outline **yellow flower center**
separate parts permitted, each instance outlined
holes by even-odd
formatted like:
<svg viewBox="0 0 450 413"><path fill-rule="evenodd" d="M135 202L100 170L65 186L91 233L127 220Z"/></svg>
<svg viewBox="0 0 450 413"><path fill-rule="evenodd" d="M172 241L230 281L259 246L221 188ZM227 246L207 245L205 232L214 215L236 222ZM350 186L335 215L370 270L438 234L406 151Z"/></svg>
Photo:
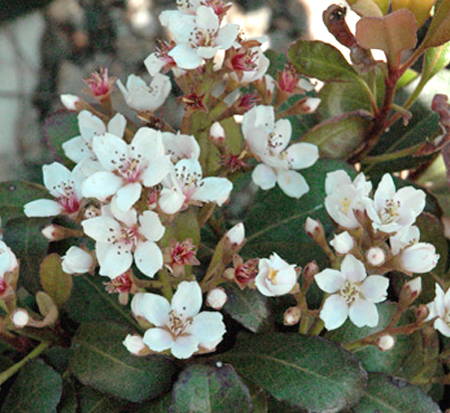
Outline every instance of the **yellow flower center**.
<svg viewBox="0 0 450 413"><path fill-rule="evenodd" d="M269 271L268 278L274 286L275 284L276 286L277 282L276 277L279 271L272 268L270 268Z"/></svg>
<svg viewBox="0 0 450 413"><path fill-rule="evenodd" d="M355 284L347 280L344 286L340 291L340 295L346 300L347 304L351 304L355 302L360 296L360 291L359 287Z"/></svg>

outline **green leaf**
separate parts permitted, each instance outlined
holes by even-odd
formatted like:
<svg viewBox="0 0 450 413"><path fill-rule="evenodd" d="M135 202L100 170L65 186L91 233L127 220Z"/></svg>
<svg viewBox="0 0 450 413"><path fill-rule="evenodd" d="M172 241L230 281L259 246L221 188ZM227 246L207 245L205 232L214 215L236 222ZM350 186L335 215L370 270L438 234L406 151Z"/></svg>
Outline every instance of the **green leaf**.
<svg viewBox="0 0 450 413"><path fill-rule="evenodd" d="M196 214L193 208L189 208L188 210L177 215L175 219L170 225L166 227L166 231L162 240L161 241L161 246L168 246L171 238L181 242L188 238L192 239L194 245L198 245L200 241L200 230Z"/></svg>
<svg viewBox="0 0 450 413"><path fill-rule="evenodd" d="M407 69L403 74L398 81L396 86L398 90L406 86L414 80L419 76L419 73L412 69Z"/></svg>
<svg viewBox="0 0 450 413"><path fill-rule="evenodd" d="M358 74L347 61L340 51L333 46L329 44L318 41L298 40L289 48L288 56L291 62L300 73L306 76L318 79L325 82L334 81L353 81L358 80Z"/></svg>
<svg viewBox="0 0 450 413"><path fill-rule="evenodd" d="M372 120L370 113L363 111L353 111L355 112L346 113L328 119L318 124L302 137L301 141L316 144L319 148L321 157L333 158L334 159L350 157L362 144L366 132L369 127Z"/></svg>
<svg viewBox="0 0 450 413"><path fill-rule="evenodd" d="M64 303L68 300L71 294L73 283L72 276L63 272L61 265L61 258L57 253L52 253L45 258L40 267L40 280L43 288L52 298L57 307L61 308Z"/></svg>
<svg viewBox="0 0 450 413"><path fill-rule="evenodd" d="M430 79L447 66L450 62L450 41L440 46L427 49L424 55L424 59L422 71L422 77L421 82L427 83Z"/></svg>
<svg viewBox="0 0 450 413"><path fill-rule="evenodd" d="M39 281L40 264L46 256L48 247L48 241L41 233L42 229L50 222L50 218L16 218L8 221L3 230L3 235L5 243L13 250L20 262L20 282L27 290L33 293L37 292L40 288Z"/></svg>
<svg viewBox="0 0 450 413"><path fill-rule="evenodd" d="M122 343L126 336L130 332L128 328L114 323L85 323L80 326L72 343L72 354L69 360L69 365L72 371L80 382L118 398L134 402L141 402L147 399L154 398L170 389L173 374L175 370L172 361L168 358L160 356L151 356L144 358L134 356L129 353Z"/></svg>
<svg viewBox="0 0 450 413"><path fill-rule="evenodd" d="M132 410L133 413L165 413L170 412L170 407L172 403L172 393L168 393L162 397L146 403L142 404L137 408Z"/></svg>
<svg viewBox="0 0 450 413"><path fill-rule="evenodd" d="M74 164L66 157L61 145L70 139L79 135L78 118L78 114L64 111L60 112L57 112L46 118L43 126L44 138L51 151L53 151L57 160L64 163L67 166L71 166Z"/></svg>
<svg viewBox="0 0 450 413"><path fill-rule="evenodd" d="M46 188L40 185L23 181L10 181L0 183L0 215L2 219L2 223L3 227L9 219L25 217L23 210L23 206L27 203L42 198L51 198Z"/></svg>
<svg viewBox="0 0 450 413"><path fill-rule="evenodd" d="M429 396L424 393L417 387L412 385L401 379L392 377L381 373L370 373L366 392L357 406L352 409L354 413L380 412L387 413L391 412L400 413L437 413L441 412L439 407Z"/></svg>
<svg viewBox="0 0 450 413"><path fill-rule="evenodd" d="M77 408L78 406L76 389L74 384L72 380L64 380L63 385L62 395L60 403L58 405L58 413L77 413Z"/></svg>
<svg viewBox="0 0 450 413"><path fill-rule="evenodd" d="M297 334L272 333L254 335L244 334L240 336L234 349L221 355L221 359L231 363L244 378L258 386L263 388L278 400L283 400L293 406L310 411L339 411L356 403L364 393L367 378L367 374L362 368L355 356L333 343L319 337L302 336Z"/></svg>
<svg viewBox="0 0 450 413"><path fill-rule="evenodd" d="M439 46L446 43L450 40L450 3L448 0L444 0L439 2L439 4L435 12L430 25L428 29L427 33L422 43L423 47L427 48L432 47Z"/></svg>
<svg viewBox="0 0 450 413"><path fill-rule="evenodd" d="M178 378L173 387L173 402L170 409L171 413L216 413L227 412L246 413L251 411L250 396L249 391L235 371L232 366L220 363L214 365L192 365L180 373Z"/></svg>
<svg viewBox="0 0 450 413"><path fill-rule="evenodd" d="M2 409L2 413L23 413L44 412L49 413L56 412L56 408L61 398L62 392L62 380L59 374L55 372L52 368L39 359L35 359L27 363L21 370L16 380L9 391Z"/></svg>
<svg viewBox="0 0 450 413"><path fill-rule="evenodd" d="M109 395L98 392L91 388L85 386L80 389L79 394L80 413L117 413L121 412L124 405L124 402L113 398Z"/></svg>
<svg viewBox="0 0 450 413"><path fill-rule="evenodd" d="M325 189L325 177L328 172L344 169L352 176L356 175L354 169L344 162L332 160L319 160L315 165L301 172L310 186L310 191L298 200L287 196L277 187L268 191L260 190L255 199L252 207L248 212L247 217L244 223L246 229L247 241L243 251L244 256L246 251L251 251L254 246L263 243L268 246L272 243L291 245L310 241L303 228L306 218L310 217L321 220L326 230L332 229L332 224L327 215L324 207ZM283 257L281 249L279 253Z"/></svg>
<svg viewBox="0 0 450 413"><path fill-rule="evenodd" d="M375 346L369 346L361 347L353 351L355 355L361 362L366 371L387 373L393 375L397 375L401 369L409 351L409 349L413 344L413 338L409 335L398 335L393 349L389 351L382 351ZM388 325L397 309L396 304L387 301L377 305L379 320L378 326L373 328L368 327L358 328L348 320L341 328L331 331L326 334L326 338L339 343L346 343L358 340L382 330ZM398 325L400 326L414 321L413 317L404 315Z"/></svg>
<svg viewBox="0 0 450 413"><path fill-rule="evenodd" d="M255 290L249 289L242 290L236 285L226 284L224 287L228 297L228 300L223 309L228 314L235 320L254 333L269 331L273 329L273 322L268 298L264 296Z"/></svg>

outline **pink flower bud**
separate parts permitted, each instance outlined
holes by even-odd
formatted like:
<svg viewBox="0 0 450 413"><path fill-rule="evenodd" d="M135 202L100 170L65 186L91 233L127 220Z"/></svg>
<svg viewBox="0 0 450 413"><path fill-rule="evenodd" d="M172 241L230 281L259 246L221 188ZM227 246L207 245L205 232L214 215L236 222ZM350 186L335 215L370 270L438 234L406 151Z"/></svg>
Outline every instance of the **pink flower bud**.
<svg viewBox="0 0 450 413"><path fill-rule="evenodd" d="M64 94L62 95L61 96L61 101L62 103L66 108L67 109L71 111L78 111L77 107L77 103L81 102L80 101L80 99L78 96L69 94Z"/></svg>
<svg viewBox="0 0 450 413"><path fill-rule="evenodd" d="M290 326L295 325L298 323L301 317L301 310L298 306L294 306L287 309L284 314L284 325Z"/></svg>
<svg viewBox="0 0 450 413"><path fill-rule="evenodd" d="M330 243L338 254L344 255L348 253L353 249L354 245L354 240L352 236L346 231L340 234L336 235L332 241L330 241Z"/></svg>
<svg viewBox="0 0 450 413"><path fill-rule="evenodd" d="M122 343L127 349L130 353L135 355L139 355L140 352L146 348L146 346L143 341L142 337L136 334L132 335L128 334L125 339Z"/></svg>
<svg viewBox="0 0 450 413"><path fill-rule="evenodd" d="M385 263L386 255L383 249L379 247L371 247L366 253L366 258L369 264L373 266L379 266Z"/></svg>
<svg viewBox="0 0 450 413"><path fill-rule="evenodd" d="M14 310L11 316L11 320L16 328L20 329L25 327L29 322L30 321L30 317L28 313L25 309L17 308L18 309Z"/></svg>
<svg viewBox="0 0 450 413"><path fill-rule="evenodd" d="M304 107L306 111L307 109L309 113L316 111L316 110L320 104L321 100L320 98L308 97L304 103Z"/></svg>
<svg viewBox="0 0 450 413"><path fill-rule="evenodd" d="M313 219L309 217L307 217L305 224L305 229L309 237L310 236L312 238L315 231L317 231L320 227L320 223L316 220Z"/></svg>
<svg viewBox="0 0 450 413"><path fill-rule="evenodd" d="M208 292L206 300L206 305L216 310L220 310L225 304L226 303L228 298L226 293L223 288L218 287Z"/></svg>
<svg viewBox="0 0 450 413"><path fill-rule="evenodd" d="M388 334L387 334L378 338L377 342L376 343L377 347L382 351L387 351L391 350L394 346L395 345L395 341L394 337Z"/></svg>
<svg viewBox="0 0 450 413"><path fill-rule="evenodd" d="M211 127L210 130L210 136L213 141L217 144L221 145L225 143L226 138L226 134L224 129L219 122L214 122Z"/></svg>
<svg viewBox="0 0 450 413"><path fill-rule="evenodd" d="M416 278L412 280L405 283L405 287L409 289L410 294L415 296L416 297L421 293L422 289L422 281L421 277L416 277Z"/></svg>

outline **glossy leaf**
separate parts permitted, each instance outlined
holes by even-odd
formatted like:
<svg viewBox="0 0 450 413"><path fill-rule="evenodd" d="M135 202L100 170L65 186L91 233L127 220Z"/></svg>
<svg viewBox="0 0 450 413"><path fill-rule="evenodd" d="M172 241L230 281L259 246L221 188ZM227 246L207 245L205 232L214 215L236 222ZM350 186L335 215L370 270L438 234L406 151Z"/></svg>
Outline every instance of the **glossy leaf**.
<svg viewBox="0 0 450 413"><path fill-rule="evenodd" d="M337 159L342 158L348 158L362 145L365 134L371 122L371 117L370 113L363 111L356 111L347 113L330 118L322 122L314 127L302 137L302 142L313 143L319 147L320 155L322 157Z"/></svg>
<svg viewBox="0 0 450 413"><path fill-rule="evenodd" d="M292 406L309 411L322 411L337 412L356 403L364 393L367 378L367 374L362 368L355 356L333 343L319 337L303 336L296 334L273 333L255 335L243 334L239 337L234 349L226 353L222 354L220 358L232 364L243 378L264 389L278 400L284 400Z"/></svg>
<svg viewBox="0 0 450 413"><path fill-rule="evenodd" d="M443 69L450 63L450 41L440 46L431 48L427 50L424 55L424 61L422 71L422 77L421 82L427 82L434 76Z"/></svg>
<svg viewBox="0 0 450 413"><path fill-rule="evenodd" d="M51 151L55 153L55 159L66 164L67 166L71 166L72 162L66 157L61 145L70 139L79 135L79 131L77 114L64 111L61 111L53 114L46 119L43 126L44 138Z"/></svg>
<svg viewBox="0 0 450 413"><path fill-rule="evenodd" d="M27 363L20 371L19 375L9 391L5 401L2 407L2 413L9 413L40 412L56 413L56 408L61 398L62 392L62 380L59 374L55 372L52 368L39 359L35 359Z"/></svg>
<svg viewBox="0 0 450 413"><path fill-rule="evenodd" d="M434 14L433 18L429 27L426 35L423 41L423 46L428 48L431 47L436 47L448 42L450 39L450 1L444 0L439 2L439 4Z"/></svg>
<svg viewBox="0 0 450 413"><path fill-rule="evenodd" d="M78 397L79 399L79 405L80 413L119 413L123 411L122 409L124 406L124 402L111 397L110 395L98 392L91 388L85 386L80 389Z"/></svg>
<svg viewBox="0 0 450 413"><path fill-rule="evenodd" d="M187 411L187 407L189 407L189 412L196 413L230 413L228 412L245 413L251 411L250 395L248 390L232 366L221 363L214 364L192 365L181 372L173 388L173 402L170 408L170 413L183 413Z"/></svg>
<svg viewBox="0 0 450 413"><path fill-rule="evenodd" d="M131 355L122 343L126 336L130 332L129 328L113 323L85 323L80 326L72 343L72 354L69 360L69 365L72 371L81 383L92 387L101 392L105 392L117 398L135 402L141 402L147 399L154 398L170 389L172 377L175 371L171 360L161 356L150 356L146 358L141 358Z"/></svg>
<svg viewBox="0 0 450 413"><path fill-rule="evenodd" d="M238 286L233 284L234 285L226 285L225 288L228 298L228 300L223 309L228 314L235 320L254 333L273 330L273 322L268 298L259 293L258 291L250 289L241 290Z"/></svg>
<svg viewBox="0 0 450 413"><path fill-rule="evenodd" d="M401 379L392 377L381 373L370 373L367 389L359 404L352 409L353 413L362 413L379 411L384 412L409 413L437 413L441 412L439 407L428 395L424 393L417 387L412 385Z"/></svg>
<svg viewBox="0 0 450 413"><path fill-rule="evenodd" d="M63 272L61 265L61 258L57 253L52 253L45 258L40 267L40 280L43 288L52 298L59 309L70 297L73 285L72 276Z"/></svg>
<svg viewBox="0 0 450 413"><path fill-rule="evenodd" d="M290 48L288 54L290 60L297 70L302 74L306 76L318 79L325 82L334 81L354 81L358 79L358 74L347 61L340 51L333 46L329 44L318 41L297 40Z"/></svg>

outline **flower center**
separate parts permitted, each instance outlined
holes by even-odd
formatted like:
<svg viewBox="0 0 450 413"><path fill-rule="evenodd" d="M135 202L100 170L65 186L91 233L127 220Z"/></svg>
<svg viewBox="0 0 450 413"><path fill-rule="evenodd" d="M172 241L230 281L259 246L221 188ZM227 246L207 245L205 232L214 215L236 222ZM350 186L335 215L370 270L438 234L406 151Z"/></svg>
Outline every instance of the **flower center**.
<svg viewBox="0 0 450 413"><path fill-rule="evenodd" d="M139 180L140 174L142 170L141 158L141 154L138 154L137 157L129 157L123 154L119 158L119 163L117 166L117 170L118 174L124 178L128 183L133 183ZM112 164L117 164L113 159ZM131 147L131 150L134 150L134 147Z"/></svg>
<svg viewBox="0 0 450 413"><path fill-rule="evenodd" d="M341 209L344 214L348 214L348 210L349 210L351 204L351 200L346 197L341 199L340 198Z"/></svg>
<svg viewBox="0 0 450 413"><path fill-rule="evenodd" d="M177 311L172 309L169 313L169 318L168 327L173 336L179 336L183 334L187 328L191 325L193 321L192 318L187 318L187 319L183 317L183 314L179 314L176 312Z"/></svg>
<svg viewBox="0 0 450 413"><path fill-rule="evenodd" d="M188 41L192 46L201 47L210 47L215 45L213 41L216 36L217 31L213 29L200 29L199 27L195 27L193 31L189 35Z"/></svg>
<svg viewBox="0 0 450 413"><path fill-rule="evenodd" d="M182 184L182 185L186 190L197 187L202 178L201 174L195 171L190 171L185 165L180 168L179 167L175 167L175 173L178 179Z"/></svg>
<svg viewBox="0 0 450 413"><path fill-rule="evenodd" d="M354 303L360 296L360 291L359 287L355 284L347 280L344 286L340 291L340 295L344 298L348 305L349 304Z"/></svg>
<svg viewBox="0 0 450 413"><path fill-rule="evenodd" d="M400 215L399 212L400 205L401 205L399 201L395 201L392 199L388 200L387 200L384 208L381 212L380 217L383 224L388 224L396 221L398 216Z"/></svg>
<svg viewBox="0 0 450 413"><path fill-rule="evenodd" d="M57 199L58 203L62 206L67 213L72 213L78 211L80 206L79 201L75 192L74 185L75 187L74 181L68 180L67 182L63 182L58 186L54 186L53 189L61 195Z"/></svg>
<svg viewBox="0 0 450 413"><path fill-rule="evenodd" d="M269 269L268 278L272 284L272 285L276 285L277 284L277 280L276 277L279 271L272 268Z"/></svg>

